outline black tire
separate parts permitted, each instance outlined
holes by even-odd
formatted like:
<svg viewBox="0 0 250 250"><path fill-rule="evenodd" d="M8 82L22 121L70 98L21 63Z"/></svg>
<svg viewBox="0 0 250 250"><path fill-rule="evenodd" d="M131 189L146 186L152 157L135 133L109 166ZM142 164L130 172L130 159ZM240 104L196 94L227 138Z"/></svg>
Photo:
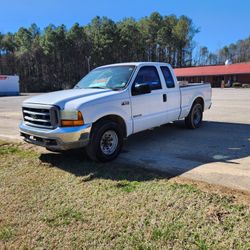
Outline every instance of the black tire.
<svg viewBox="0 0 250 250"><path fill-rule="evenodd" d="M201 104L199 103L194 103L191 109L189 114L185 119L185 124L187 128L195 129L200 127L202 123L203 113L203 109Z"/></svg>
<svg viewBox="0 0 250 250"><path fill-rule="evenodd" d="M86 148L86 152L89 158L95 161L103 162L107 162L112 160L116 158L119 154L122 148L123 144L123 133L122 129L119 125L119 124L113 121L103 120L94 125L92 129L89 143ZM113 139L112 135L110 139L107 133L111 133L114 137L114 147L108 153L105 147L105 146L109 148L112 143L112 137ZM104 140L107 140L106 144L110 144L109 145L103 145L105 144ZM106 154L103 152L106 151Z"/></svg>

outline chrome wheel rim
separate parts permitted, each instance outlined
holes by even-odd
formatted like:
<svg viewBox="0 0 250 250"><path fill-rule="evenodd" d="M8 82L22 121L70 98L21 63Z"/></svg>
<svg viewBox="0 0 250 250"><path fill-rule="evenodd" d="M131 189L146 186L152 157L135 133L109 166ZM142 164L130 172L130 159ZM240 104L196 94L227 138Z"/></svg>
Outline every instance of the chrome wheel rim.
<svg viewBox="0 0 250 250"><path fill-rule="evenodd" d="M114 153L118 145L118 138L117 133L113 130L107 130L102 136L100 142L100 146L102 153L106 155L110 155Z"/></svg>

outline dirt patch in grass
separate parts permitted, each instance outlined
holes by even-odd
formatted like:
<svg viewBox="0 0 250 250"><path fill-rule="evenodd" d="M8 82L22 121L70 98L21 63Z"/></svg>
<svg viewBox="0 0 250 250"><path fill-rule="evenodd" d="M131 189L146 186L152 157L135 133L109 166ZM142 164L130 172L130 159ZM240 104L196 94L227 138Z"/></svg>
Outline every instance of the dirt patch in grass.
<svg viewBox="0 0 250 250"><path fill-rule="evenodd" d="M233 189L228 187L217 185L211 184L204 182L200 181L196 181L181 177L176 177L172 179L179 184L188 184L198 188L203 191L225 196L230 197L231 200L236 203L241 203L247 206L250 206L250 192L241 190Z"/></svg>
<svg viewBox="0 0 250 250"><path fill-rule="evenodd" d="M120 166L115 163L103 164L97 164L87 160L86 155L81 151L74 151L64 154L58 154L29 150L21 145L3 143L0 148L0 249L126 249L250 249L250 214L247 193L234 190L228 191L224 188L179 178L169 179L167 175L134 167Z"/></svg>

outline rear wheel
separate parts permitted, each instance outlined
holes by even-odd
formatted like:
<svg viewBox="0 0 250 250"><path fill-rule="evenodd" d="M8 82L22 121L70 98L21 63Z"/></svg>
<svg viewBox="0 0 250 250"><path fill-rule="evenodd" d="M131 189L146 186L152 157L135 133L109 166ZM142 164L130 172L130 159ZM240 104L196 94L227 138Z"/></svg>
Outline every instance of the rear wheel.
<svg viewBox="0 0 250 250"><path fill-rule="evenodd" d="M199 103L195 103L192 107L190 112L188 116L185 119L185 123L187 127L193 129L198 128L200 127L202 123L203 113L203 109L201 104Z"/></svg>
<svg viewBox="0 0 250 250"><path fill-rule="evenodd" d="M110 161L116 158L120 152L122 148L123 142L123 135L122 130L119 125L116 122L104 120L99 122L93 127L92 133L91 131L90 141L86 148L86 151L90 159L97 161L104 162Z"/></svg>

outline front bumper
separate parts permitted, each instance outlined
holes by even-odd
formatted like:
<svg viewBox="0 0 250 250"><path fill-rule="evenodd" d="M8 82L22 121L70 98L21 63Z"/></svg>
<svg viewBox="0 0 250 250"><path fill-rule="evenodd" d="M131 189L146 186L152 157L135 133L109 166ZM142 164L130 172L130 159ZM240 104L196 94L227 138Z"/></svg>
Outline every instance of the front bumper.
<svg viewBox="0 0 250 250"><path fill-rule="evenodd" d="M90 133L92 124L86 124L82 126L74 127L58 127L54 129L43 129L26 125L24 121L22 121L19 126L20 131L20 135L24 137L24 141L53 150L66 150L74 148L78 148L83 147L87 145L89 141Z"/></svg>

